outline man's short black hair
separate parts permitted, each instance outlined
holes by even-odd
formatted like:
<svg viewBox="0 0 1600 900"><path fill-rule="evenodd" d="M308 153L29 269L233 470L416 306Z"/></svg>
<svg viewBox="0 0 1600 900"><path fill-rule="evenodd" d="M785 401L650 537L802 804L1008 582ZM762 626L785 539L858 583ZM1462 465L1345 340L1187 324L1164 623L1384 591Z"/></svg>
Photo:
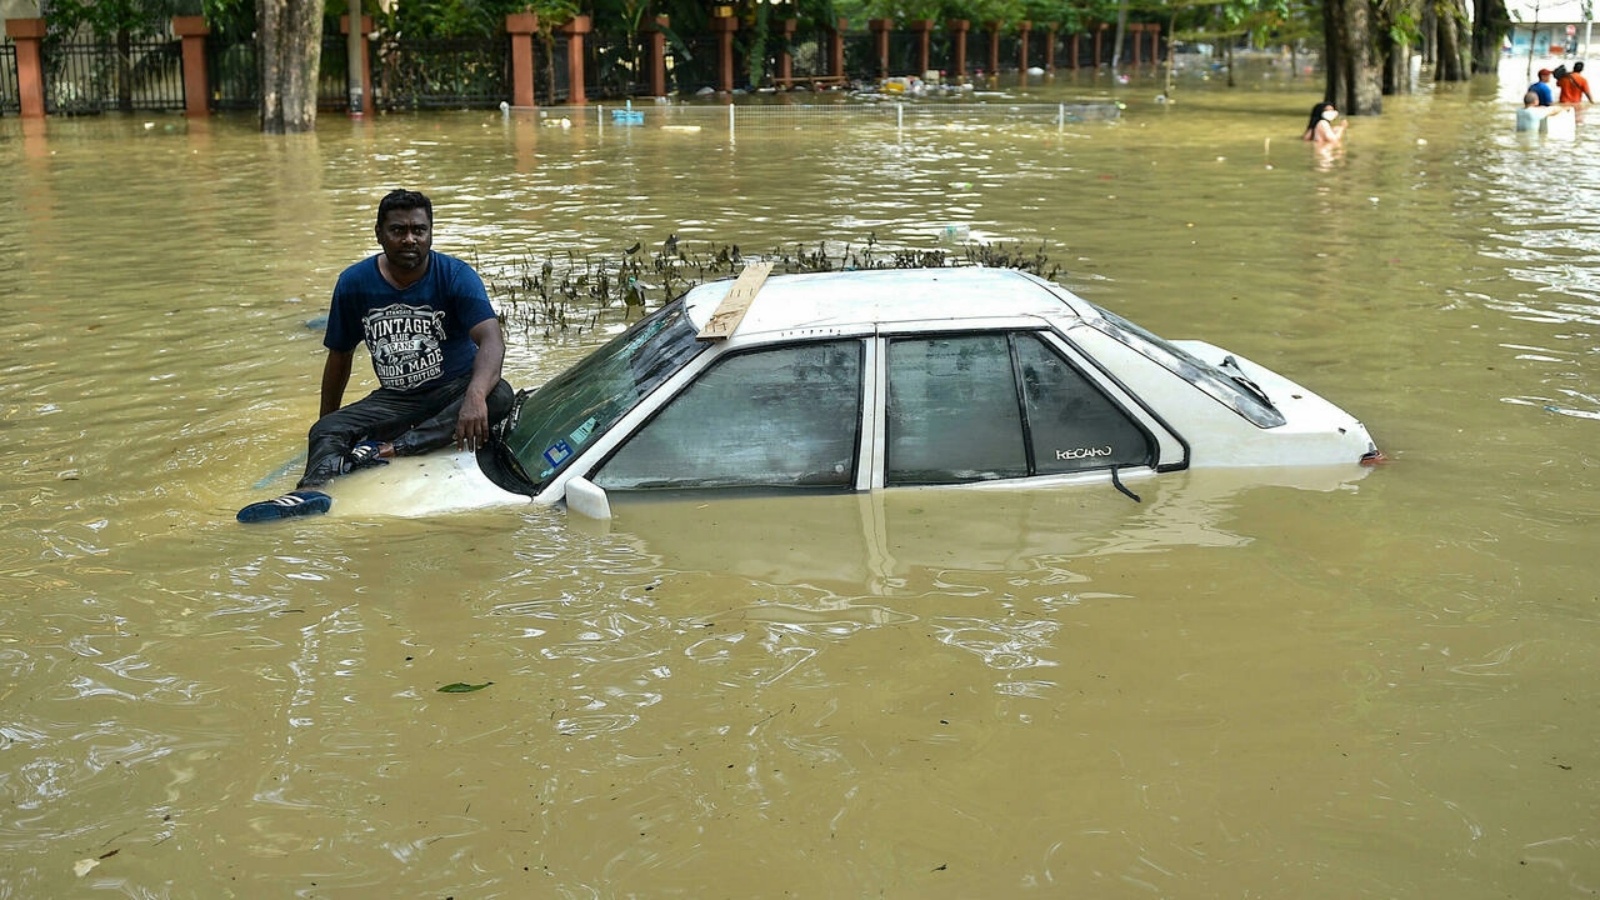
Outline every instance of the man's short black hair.
<svg viewBox="0 0 1600 900"><path fill-rule="evenodd" d="M402 189L396 189L384 196L380 202L377 213L376 226L381 230L386 213L395 210L408 210L421 209L425 211L430 225L433 221L433 211L430 199L420 192Z"/></svg>

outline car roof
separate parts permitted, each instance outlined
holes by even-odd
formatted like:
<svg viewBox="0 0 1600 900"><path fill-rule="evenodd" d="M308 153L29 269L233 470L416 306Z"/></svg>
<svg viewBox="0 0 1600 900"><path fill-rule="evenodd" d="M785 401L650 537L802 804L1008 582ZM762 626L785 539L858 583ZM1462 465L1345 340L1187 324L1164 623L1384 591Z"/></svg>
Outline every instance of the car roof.
<svg viewBox="0 0 1600 900"><path fill-rule="evenodd" d="M936 268L864 270L769 276L761 286L735 333L741 336L812 329L834 332L867 329L880 324L931 322L992 321L999 318L1038 317L1058 323L1096 315L1090 306L1060 287L1018 270L970 266ZM705 326L735 282L727 280L697 286L684 300L690 320L697 329Z"/></svg>

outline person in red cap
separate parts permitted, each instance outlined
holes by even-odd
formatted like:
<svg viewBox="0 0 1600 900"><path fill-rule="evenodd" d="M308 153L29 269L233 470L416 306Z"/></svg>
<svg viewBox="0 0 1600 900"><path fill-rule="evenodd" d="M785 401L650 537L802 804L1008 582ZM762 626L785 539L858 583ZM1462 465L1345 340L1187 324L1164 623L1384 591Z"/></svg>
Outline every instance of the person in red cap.
<svg viewBox="0 0 1600 900"><path fill-rule="evenodd" d="M1539 80L1529 86L1528 91L1539 96L1539 106L1552 106L1555 102L1555 95L1551 82L1553 72L1549 69L1540 69L1537 74Z"/></svg>

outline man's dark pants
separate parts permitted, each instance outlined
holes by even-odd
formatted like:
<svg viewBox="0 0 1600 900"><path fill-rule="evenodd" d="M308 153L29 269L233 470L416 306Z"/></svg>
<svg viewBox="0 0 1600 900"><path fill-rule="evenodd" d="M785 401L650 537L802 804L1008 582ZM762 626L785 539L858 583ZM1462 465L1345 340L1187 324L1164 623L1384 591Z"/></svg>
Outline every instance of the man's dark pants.
<svg viewBox="0 0 1600 900"><path fill-rule="evenodd" d="M307 467L297 486L303 488L320 486L343 472L344 457L361 440L392 442L396 456L422 454L451 444L466 390L471 380L470 373L455 380L429 389L409 393L382 387L367 396L320 419L310 428ZM486 398L490 425L494 426L508 414L514 401L514 390L502 378Z"/></svg>

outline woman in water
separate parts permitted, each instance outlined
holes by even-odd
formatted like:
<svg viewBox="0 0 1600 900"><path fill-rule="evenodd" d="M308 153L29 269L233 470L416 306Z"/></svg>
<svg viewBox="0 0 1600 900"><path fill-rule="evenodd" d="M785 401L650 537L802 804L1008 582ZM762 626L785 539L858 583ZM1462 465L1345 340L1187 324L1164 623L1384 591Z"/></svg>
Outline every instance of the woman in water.
<svg viewBox="0 0 1600 900"><path fill-rule="evenodd" d="M1303 139L1319 145L1338 144L1342 139L1346 123L1333 124L1340 114L1332 102L1319 102L1312 109L1307 127L1303 135Z"/></svg>

